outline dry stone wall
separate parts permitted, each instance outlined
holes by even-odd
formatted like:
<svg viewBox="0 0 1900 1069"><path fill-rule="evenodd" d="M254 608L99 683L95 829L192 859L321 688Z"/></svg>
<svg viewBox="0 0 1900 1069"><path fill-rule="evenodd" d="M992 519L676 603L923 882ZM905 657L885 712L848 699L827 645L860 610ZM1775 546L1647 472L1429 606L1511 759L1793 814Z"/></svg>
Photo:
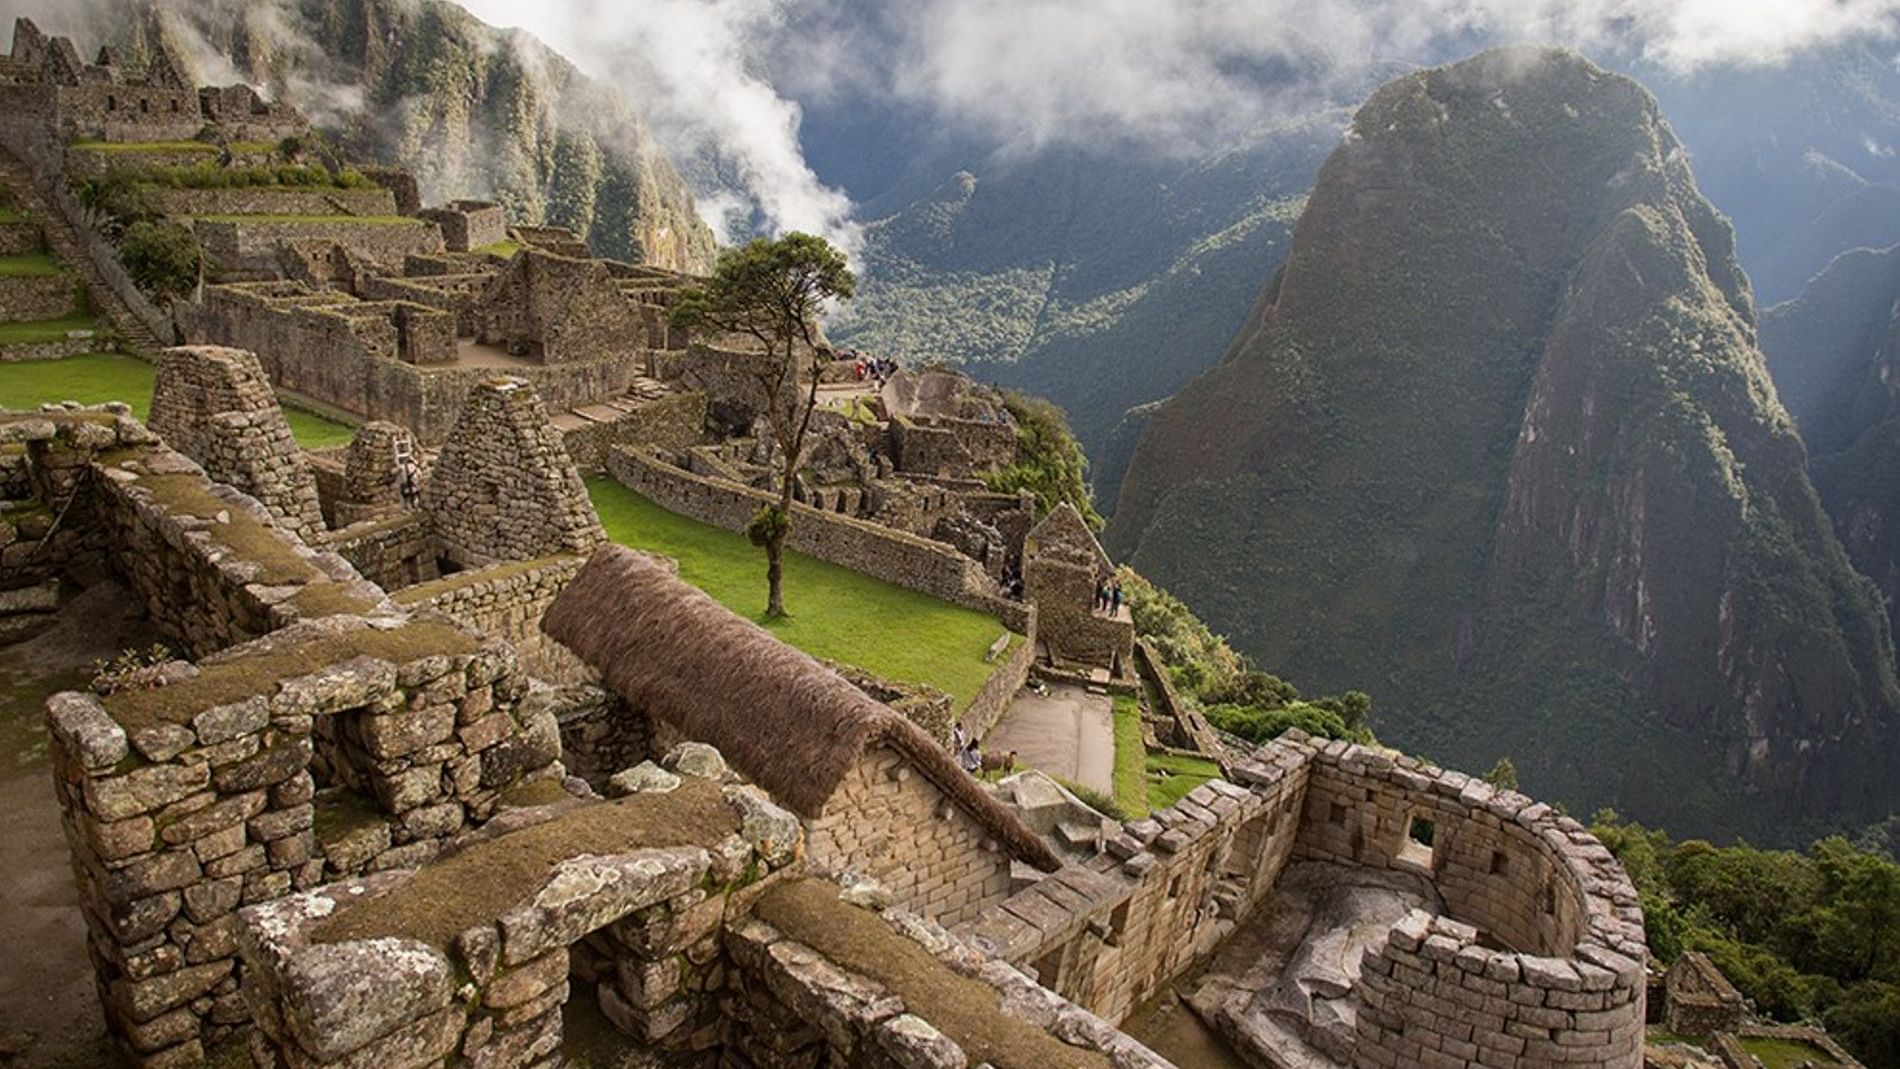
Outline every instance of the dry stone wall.
<svg viewBox="0 0 1900 1069"><path fill-rule="evenodd" d="M142 191L153 208L163 214L179 216L204 215L290 215L309 216L338 215L343 223L350 216L393 216L397 214L395 197L386 189L304 189L284 187L178 189L149 185Z"/></svg>
<svg viewBox="0 0 1900 1069"><path fill-rule="evenodd" d="M972 918L1010 894L1011 857L988 832L898 753L880 746L867 748L855 769L842 781L821 815L808 823L809 854L814 865L825 871L866 875L887 886L896 902L931 920L948 925Z"/></svg>
<svg viewBox="0 0 1900 1069"><path fill-rule="evenodd" d="M398 590L435 580L439 573L435 544L420 513L409 512L386 517L363 520L333 532L330 537L330 549L350 562L363 576L386 590Z"/></svg>
<svg viewBox="0 0 1900 1069"><path fill-rule="evenodd" d="M555 863L551 877L525 885L442 944L422 941L397 927L330 941L322 922L419 892L414 871L391 872L318 889L240 914L247 1001L257 1026L251 1045L254 1064L271 1069L435 1064L459 1050L458 1064L503 1069L547 1065L563 1040L562 1007L571 998L594 998L609 1022L647 1052L715 1057L724 1033L718 998L725 979L721 926L737 901L757 893L757 881L797 859L797 822L750 788L708 785L682 768L685 777L628 801L656 828L665 828L674 809L692 831L670 835L676 846L629 845L620 853L577 855ZM462 846L463 857L502 855L523 837L562 837L565 825L599 818L598 808L620 802L526 810L505 829L487 829ZM727 814L722 822L707 817L706 791Z"/></svg>
<svg viewBox="0 0 1900 1069"><path fill-rule="evenodd" d="M276 277L279 245L288 242L318 242L341 246L368 261L391 270L399 269L407 255L440 253L444 248L441 230L431 222L413 219L361 221L341 214L324 220L274 221L267 218L195 219L191 227L215 266L219 281Z"/></svg>
<svg viewBox="0 0 1900 1069"><path fill-rule="evenodd" d="M548 608L585 561L578 555L560 555L522 562L510 562L454 574L397 592L393 600L409 609L434 609L483 634L507 640L517 651L524 669L534 678L557 684L592 682L598 675L574 654L542 632L538 624Z"/></svg>
<svg viewBox="0 0 1900 1069"><path fill-rule="evenodd" d="M1125 827L1095 859L1064 868L955 930L977 947L1036 973L1042 985L1115 1022L1155 995L1215 947L1239 919L1268 895L1293 852L1306 785L1306 755L1289 746L1264 749L1241 772L1251 786L1215 781L1198 788L1176 805Z"/></svg>
<svg viewBox="0 0 1900 1069"><path fill-rule="evenodd" d="M586 470L605 471L609 452L617 446L634 445L670 452L684 451L705 441L708 403L705 393L695 391L675 394L644 403L615 419L591 423L564 431L564 444L576 464Z"/></svg>
<svg viewBox="0 0 1900 1069"><path fill-rule="evenodd" d="M80 284L75 276L62 272L36 276L12 276L0 278L0 322L9 323L30 322L65 317L83 306L80 296Z"/></svg>
<svg viewBox="0 0 1900 1069"><path fill-rule="evenodd" d="M297 625L194 666L179 661L165 668L162 685L105 697L66 692L49 700L53 766L110 1028L140 1067L198 1065L205 1047L248 1019L236 972L239 906L268 902L317 886L327 875L414 862L433 854L443 838L492 813L502 789L548 771L556 753L551 715L542 726L516 708L526 683L505 646L485 647L449 626L387 617L336 617ZM319 779L336 778L377 798L387 812L378 848L343 853L317 839L314 803Z"/></svg>
<svg viewBox="0 0 1900 1069"><path fill-rule="evenodd" d="M422 495L422 509L444 556L468 568L500 561L529 560L559 554L585 554L606 540L580 477L551 424L537 392L524 379L493 377L483 380L470 393L453 433L438 457Z"/></svg>
<svg viewBox="0 0 1900 1069"><path fill-rule="evenodd" d="M1452 916L1409 913L1363 961L1352 1063L1356 1068L1516 1066L1531 1069L1574 1064L1630 1069L1642 1064L1645 943L1635 890L1607 850L1574 821L1513 792L1500 792L1473 778L1342 742L1318 744L1293 731L1234 767L1236 785L1216 780L1108 842L1105 856L1058 873L961 928L972 942L1020 964L1031 962L1045 984L1116 1020L1213 948L1232 922L1271 889L1288 858L1411 871L1432 879Z"/></svg>
<svg viewBox="0 0 1900 1069"><path fill-rule="evenodd" d="M159 358L149 424L169 445L202 464L208 476L255 497L278 522L308 542L317 542L325 532L316 484L255 355L245 350L207 346L170 348Z"/></svg>

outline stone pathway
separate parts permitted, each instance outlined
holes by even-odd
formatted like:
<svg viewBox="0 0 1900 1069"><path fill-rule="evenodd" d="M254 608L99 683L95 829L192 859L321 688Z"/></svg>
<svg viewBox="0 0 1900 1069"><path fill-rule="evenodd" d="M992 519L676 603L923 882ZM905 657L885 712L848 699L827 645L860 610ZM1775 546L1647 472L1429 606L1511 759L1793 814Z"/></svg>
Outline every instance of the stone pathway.
<svg viewBox="0 0 1900 1069"><path fill-rule="evenodd" d="M1115 744L1112 700L1106 695L1093 694L1080 687L1059 685L1050 687L1046 698L1026 689L1019 692L995 729L984 739L983 748L986 754L1018 753L1018 763L1112 796Z"/></svg>

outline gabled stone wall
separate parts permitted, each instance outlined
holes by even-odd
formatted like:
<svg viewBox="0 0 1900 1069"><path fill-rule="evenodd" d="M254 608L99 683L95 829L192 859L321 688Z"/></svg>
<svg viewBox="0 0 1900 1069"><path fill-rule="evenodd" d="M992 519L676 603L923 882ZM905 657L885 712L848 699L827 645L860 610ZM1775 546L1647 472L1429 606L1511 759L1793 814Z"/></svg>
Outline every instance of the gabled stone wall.
<svg viewBox="0 0 1900 1069"><path fill-rule="evenodd" d="M581 480L533 387L522 379L493 376L474 386L422 492L422 509L444 556L467 568L501 561L528 560L559 554L585 554L606 540Z"/></svg>
<svg viewBox="0 0 1900 1069"><path fill-rule="evenodd" d="M808 822L809 856L822 871L867 875L888 887L895 902L930 920L949 926L971 918L1010 895L1011 856L987 831L897 752L881 746L868 749L828 802L822 815Z"/></svg>
<svg viewBox="0 0 1900 1069"><path fill-rule="evenodd" d="M172 348L160 355L151 406L150 428L172 446L201 464L209 477L255 497L278 522L308 542L317 541L326 532L314 480L255 355L245 350L206 346Z"/></svg>

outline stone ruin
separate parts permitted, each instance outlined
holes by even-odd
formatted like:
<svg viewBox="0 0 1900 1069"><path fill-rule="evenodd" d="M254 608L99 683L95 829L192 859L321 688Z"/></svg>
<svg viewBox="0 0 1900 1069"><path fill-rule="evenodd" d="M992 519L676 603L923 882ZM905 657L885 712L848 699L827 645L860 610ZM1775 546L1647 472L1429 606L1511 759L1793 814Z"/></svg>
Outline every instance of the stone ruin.
<svg viewBox="0 0 1900 1069"><path fill-rule="evenodd" d="M1113 614L1095 609L1097 585L1115 577L1114 566L1076 509L1066 502L1058 506L1026 536L1022 559L1026 597L1039 607L1039 634L1057 663L1068 662L1108 670L1119 676L1131 671L1135 634L1126 604Z"/></svg>
<svg viewBox="0 0 1900 1069"><path fill-rule="evenodd" d="M501 377L482 382L468 397L454 431L438 457L422 494L422 511L444 557L463 567L475 567L503 560L530 559L550 553L585 553L606 540L578 475L552 427L536 392L523 380Z"/></svg>
<svg viewBox="0 0 1900 1069"><path fill-rule="evenodd" d="M278 521L307 541L315 541L325 532L316 485L255 355L243 350L214 347L171 348L159 359L152 400L150 428L203 467L210 477L255 497Z"/></svg>
<svg viewBox="0 0 1900 1069"><path fill-rule="evenodd" d="M153 435L119 408L0 414L0 485L73 515L73 531L33 558L40 570L116 574L192 659L160 666L141 686L50 700L54 770L109 1022L135 1065L188 1066L241 1034L257 1067L465 1065L517 1069L558 1065L578 1000L596 1008L624 1050L747 1067L960 1066L1025 1054L1060 1065L1166 1066L1113 1024L1195 966L1255 911L1300 887L1293 865L1416 879L1432 896L1360 934L1358 965L1329 971L1322 1019L1297 1018L1239 991L1209 1014L1238 1044L1338 1065L1640 1065L1645 992L1641 916L1628 878L1576 822L1511 791L1361 747L1288 736L1235 762L1233 772L1147 820L1111 825L1096 849L1058 854L1020 812L962 773L936 740L859 689L683 584L662 564L615 546L556 571L544 628L607 687L605 700L539 682L523 646L435 584L388 592ZM622 725L604 798L566 770L594 761L564 719L583 704L585 716ZM458 590L502 590L478 568ZM542 621L539 586L517 596ZM247 430L210 420L212 438Z"/></svg>

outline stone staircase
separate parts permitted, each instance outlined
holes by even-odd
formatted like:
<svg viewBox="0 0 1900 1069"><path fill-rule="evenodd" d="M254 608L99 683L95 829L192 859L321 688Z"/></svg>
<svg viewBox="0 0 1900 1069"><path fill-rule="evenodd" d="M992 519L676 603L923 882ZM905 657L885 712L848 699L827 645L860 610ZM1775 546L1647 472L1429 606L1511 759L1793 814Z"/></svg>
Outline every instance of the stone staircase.
<svg viewBox="0 0 1900 1069"><path fill-rule="evenodd" d="M45 193L27 166L11 153L0 148L0 181L11 193L17 207L41 223L47 250L64 266L78 276L85 285L91 310L109 322L128 350L149 357L171 344L161 340L128 308L102 275L73 224Z"/></svg>
<svg viewBox="0 0 1900 1069"><path fill-rule="evenodd" d="M593 424L614 422L645 404L662 399L674 392L665 382L641 375L635 378L625 393L603 402L573 408L554 416L551 423L564 434Z"/></svg>

